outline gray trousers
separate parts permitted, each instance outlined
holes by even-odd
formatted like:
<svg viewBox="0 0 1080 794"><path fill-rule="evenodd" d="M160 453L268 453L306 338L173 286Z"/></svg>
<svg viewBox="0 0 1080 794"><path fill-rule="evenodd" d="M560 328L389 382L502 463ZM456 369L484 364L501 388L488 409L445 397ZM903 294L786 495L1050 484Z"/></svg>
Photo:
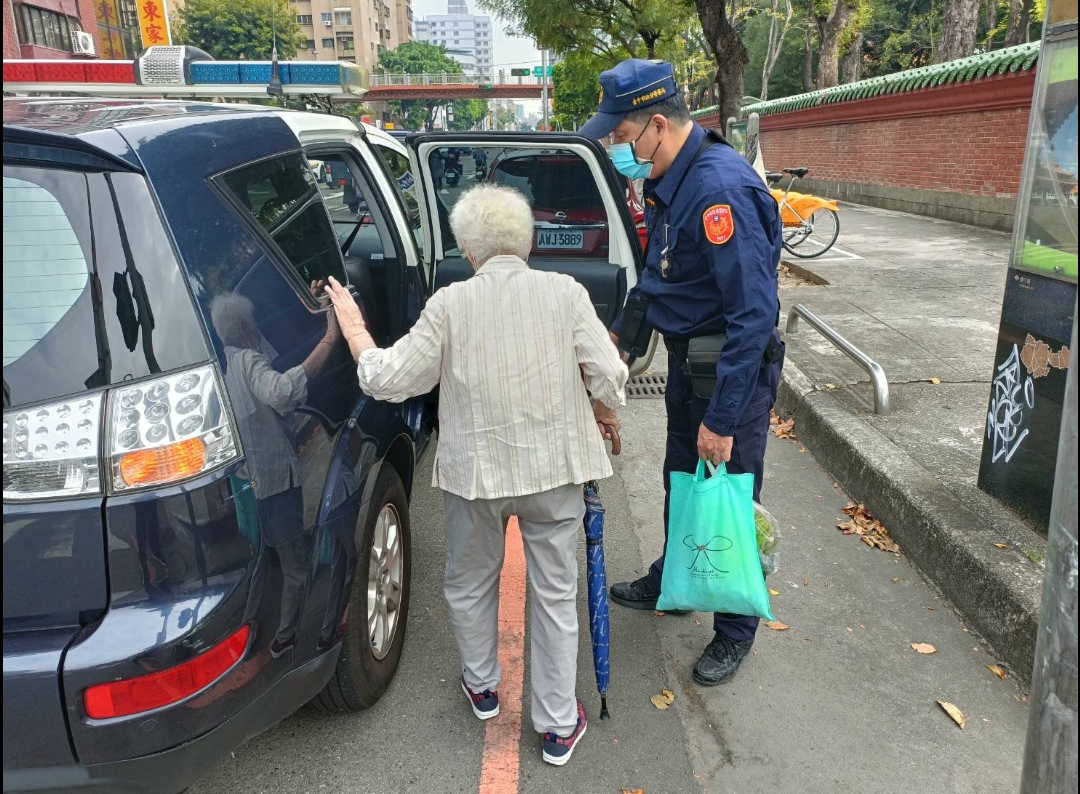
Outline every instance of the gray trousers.
<svg viewBox="0 0 1080 794"><path fill-rule="evenodd" d="M446 550L445 596L461 658L465 683L474 691L497 690L502 672L497 656L498 635L499 583L504 558L506 521L513 515L518 517L527 565L531 611L531 648L532 720L535 731L569 735L577 724L576 687L578 645L577 592L577 535L585 512L581 485L568 485L550 491L521 497L490 500L468 500L445 492Z"/></svg>

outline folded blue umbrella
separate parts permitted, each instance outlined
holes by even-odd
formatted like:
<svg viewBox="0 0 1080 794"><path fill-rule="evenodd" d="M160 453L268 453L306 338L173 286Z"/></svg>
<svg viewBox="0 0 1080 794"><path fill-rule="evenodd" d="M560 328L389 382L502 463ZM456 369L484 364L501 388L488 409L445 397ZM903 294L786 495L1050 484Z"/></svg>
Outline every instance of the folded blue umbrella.
<svg viewBox="0 0 1080 794"><path fill-rule="evenodd" d="M594 664L598 691L601 696L601 720L610 718L607 706L607 695L610 677L609 654L609 610L604 553L602 542L605 511L599 499L599 488L597 482L589 482L584 485L585 516L584 521L587 551L588 604Z"/></svg>

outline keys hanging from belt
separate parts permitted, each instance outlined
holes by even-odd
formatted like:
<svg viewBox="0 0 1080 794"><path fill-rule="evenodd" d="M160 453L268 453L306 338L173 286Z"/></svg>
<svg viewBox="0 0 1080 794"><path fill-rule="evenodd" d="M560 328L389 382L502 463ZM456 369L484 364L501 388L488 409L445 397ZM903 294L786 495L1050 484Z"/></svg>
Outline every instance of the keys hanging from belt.
<svg viewBox="0 0 1080 794"><path fill-rule="evenodd" d="M671 264L668 257L669 251L669 241L668 239L669 225L664 223L664 247L661 252L661 256L660 265L662 277L666 279L669 276L671 268Z"/></svg>

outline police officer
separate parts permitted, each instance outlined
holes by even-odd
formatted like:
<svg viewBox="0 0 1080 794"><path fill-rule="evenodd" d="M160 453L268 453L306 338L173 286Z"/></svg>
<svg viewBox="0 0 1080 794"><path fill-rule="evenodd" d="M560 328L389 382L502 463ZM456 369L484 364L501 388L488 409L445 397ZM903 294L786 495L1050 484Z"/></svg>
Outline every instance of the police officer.
<svg viewBox="0 0 1080 794"><path fill-rule="evenodd" d="M726 464L728 472L754 474L754 499L759 502L770 411L775 399L785 350L777 329L779 314L777 271L781 248L781 228L777 204L752 166L719 136L694 124L679 92L669 62L630 59L601 74L600 110L579 132L587 137L609 141L609 154L617 170L631 179L643 179L648 236L643 275L611 333L624 350L632 349L633 340L622 339L631 305L643 307L646 335L653 328L663 335L669 355L666 400L668 428L664 469L666 533L671 472L695 472L699 459ZM749 652L759 623L756 617L716 613L713 638L694 667L693 677L700 685L711 686L730 681ZM664 561L662 555L641 579L613 584L610 597L618 604L637 609L655 609Z"/></svg>

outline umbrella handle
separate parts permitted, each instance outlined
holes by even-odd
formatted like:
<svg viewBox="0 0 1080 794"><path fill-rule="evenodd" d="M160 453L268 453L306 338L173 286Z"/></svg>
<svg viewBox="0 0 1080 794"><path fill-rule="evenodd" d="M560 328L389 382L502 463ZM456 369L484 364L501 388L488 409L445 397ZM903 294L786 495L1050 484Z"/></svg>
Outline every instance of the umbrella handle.
<svg viewBox="0 0 1080 794"><path fill-rule="evenodd" d="M612 447L610 453L614 456L619 456L621 453L621 439L618 428L613 426L601 423L597 423L599 424L603 432L610 434Z"/></svg>

